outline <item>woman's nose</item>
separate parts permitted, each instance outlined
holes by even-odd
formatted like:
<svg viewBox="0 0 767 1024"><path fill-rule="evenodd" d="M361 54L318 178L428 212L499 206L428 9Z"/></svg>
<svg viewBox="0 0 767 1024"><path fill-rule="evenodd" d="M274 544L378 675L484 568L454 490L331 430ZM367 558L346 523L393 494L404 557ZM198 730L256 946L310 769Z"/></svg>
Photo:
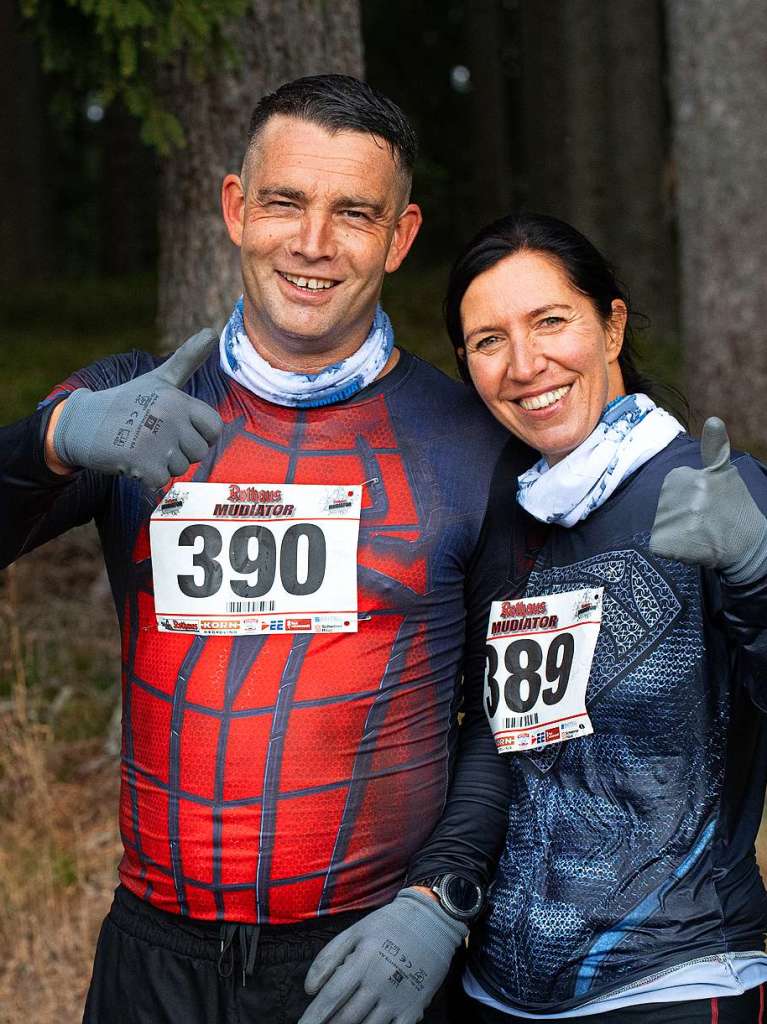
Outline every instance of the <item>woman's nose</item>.
<svg viewBox="0 0 767 1024"><path fill-rule="evenodd" d="M535 344L527 337L522 338L510 339L508 351L507 376L512 380L522 383L526 383L535 379L545 367L546 363L545 357Z"/></svg>

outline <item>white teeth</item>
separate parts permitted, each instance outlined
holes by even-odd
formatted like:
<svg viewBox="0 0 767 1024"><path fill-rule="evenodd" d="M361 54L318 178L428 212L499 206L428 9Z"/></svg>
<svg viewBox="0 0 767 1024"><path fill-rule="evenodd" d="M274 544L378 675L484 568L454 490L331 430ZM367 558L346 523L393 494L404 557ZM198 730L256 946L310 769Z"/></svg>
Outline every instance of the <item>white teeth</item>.
<svg viewBox="0 0 767 1024"><path fill-rule="evenodd" d="M303 288L310 290L324 290L333 286L335 282L326 280L301 277L294 276L283 272L282 276L287 280L297 286Z"/></svg>
<svg viewBox="0 0 767 1024"><path fill-rule="evenodd" d="M546 408L560 399L569 391L571 386L567 385L540 395L519 400L519 404L526 410L534 410Z"/></svg>

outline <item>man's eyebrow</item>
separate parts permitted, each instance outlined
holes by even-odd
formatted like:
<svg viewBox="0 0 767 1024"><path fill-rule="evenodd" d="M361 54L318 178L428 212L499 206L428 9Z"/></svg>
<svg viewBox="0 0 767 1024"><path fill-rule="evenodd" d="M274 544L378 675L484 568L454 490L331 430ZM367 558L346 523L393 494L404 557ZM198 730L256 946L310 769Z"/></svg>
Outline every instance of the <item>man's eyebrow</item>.
<svg viewBox="0 0 767 1024"><path fill-rule="evenodd" d="M384 204L369 197L358 195L347 195L338 197L332 201L332 210L338 210L351 208L368 210L375 216L381 216L385 210ZM263 202L275 197L279 197L298 202L305 202L309 200L307 194L301 190L276 184L262 186L256 190L256 197L258 201Z"/></svg>
<svg viewBox="0 0 767 1024"><path fill-rule="evenodd" d="M300 190L286 186L274 184L260 187L256 191L256 196L259 201L264 201L272 197L277 196L297 201L305 201L307 198L306 193Z"/></svg>
<svg viewBox="0 0 767 1024"><path fill-rule="evenodd" d="M349 208L369 210L376 215L381 215L384 211L384 204L369 197L357 195L340 196L332 202L333 209L345 209Z"/></svg>

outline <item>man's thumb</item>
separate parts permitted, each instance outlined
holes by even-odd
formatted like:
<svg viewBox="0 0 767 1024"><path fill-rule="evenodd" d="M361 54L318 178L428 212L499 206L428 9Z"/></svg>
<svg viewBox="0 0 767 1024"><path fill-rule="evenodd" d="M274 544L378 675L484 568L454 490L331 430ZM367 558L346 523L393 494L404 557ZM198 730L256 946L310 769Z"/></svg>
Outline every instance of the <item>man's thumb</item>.
<svg viewBox="0 0 767 1024"><path fill-rule="evenodd" d="M218 343L220 337L212 328L204 328L184 342L158 370L158 376L175 387L182 388L194 373L208 358Z"/></svg>
<svg viewBox="0 0 767 1024"><path fill-rule="evenodd" d="M725 424L719 417L709 417L704 424L701 439L701 455L704 468L715 469L723 468L729 463L730 455L730 441Z"/></svg>

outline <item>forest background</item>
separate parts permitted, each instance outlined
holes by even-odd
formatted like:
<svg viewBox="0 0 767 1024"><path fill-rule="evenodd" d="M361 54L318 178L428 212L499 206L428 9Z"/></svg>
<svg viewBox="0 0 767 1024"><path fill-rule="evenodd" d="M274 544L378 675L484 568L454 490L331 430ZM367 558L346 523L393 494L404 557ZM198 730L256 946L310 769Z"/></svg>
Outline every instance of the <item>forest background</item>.
<svg viewBox="0 0 767 1024"><path fill-rule="evenodd" d="M660 379L680 386L691 402L694 426L714 412L727 421L734 443L767 456L763 395L767 381L767 207L764 191L767 139L767 6L760 0L170 0L0 0L0 422L21 418L68 372L108 353L134 347L167 352L204 324L222 325L239 291L237 254L225 236L217 206L221 177L240 165L249 112L261 94L298 75L336 71L360 75L403 105L422 140L413 197L424 208L425 226L404 268L387 281L383 299L401 343L453 373L452 360L439 315L449 259L479 225L517 206L549 213L573 222L609 256L631 293L644 365ZM0 1024L79 1021L98 925L108 906L119 852L116 818L119 736L118 632L94 530L84 526L0 573L0 908Z"/></svg>

